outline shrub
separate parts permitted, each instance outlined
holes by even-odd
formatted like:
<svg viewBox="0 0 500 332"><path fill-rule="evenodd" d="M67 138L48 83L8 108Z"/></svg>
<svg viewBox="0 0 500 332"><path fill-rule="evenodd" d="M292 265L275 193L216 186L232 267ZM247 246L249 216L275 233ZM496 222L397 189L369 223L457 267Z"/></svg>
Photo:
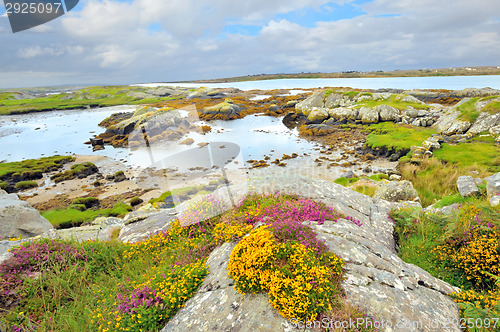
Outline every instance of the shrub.
<svg viewBox="0 0 500 332"><path fill-rule="evenodd" d="M69 208L74 209L75 209L82 212L88 209L86 207L84 204L73 204L69 206Z"/></svg>
<svg viewBox="0 0 500 332"><path fill-rule="evenodd" d="M82 198L78 198L72 201L72 204L77 205L84 205L86 209L89 209L94 207L98 207L100 203L99 199L95 197L80 197Z"/></svg>
<svg viewBox="0 0 500 332"><path fill-rule="evenodd" d="M275 308L286 318L311 321L315 320L319 314L330 310L341 292L339 285L343 262L340 258L332 254L318 255L315 250L293 240L282 242L278 242L270 227L263 226L241 240L231 254L228 269L231 276L235 281L238 291L244 294L249 292L256 293L263 291L268 291L271 305Z"/></svg>
<svg viewBox="0 0 500 332"><path fill-rule="evenodd" d="M143 200L137 196L133 197L129 202L129 203L131 206L135 206L140 204L143 203Z"/></svg>
<svg viewBox="0 0 500 332"><path fill-rule="evenodd" d="M499 316L500 309L500 210L474 200L464 204L450 215L442 216L422 213L415 210L403 210L391 213L396 225L396 231L399 236L400 247L399 254L406 261L417 265L427 270L433 275L461 288L462 292L450 294L460 306L462 317L468 326L467 331L496 331L499 327L490 319ZM483 322L483 326L470 327L469 320Z"/></svg>

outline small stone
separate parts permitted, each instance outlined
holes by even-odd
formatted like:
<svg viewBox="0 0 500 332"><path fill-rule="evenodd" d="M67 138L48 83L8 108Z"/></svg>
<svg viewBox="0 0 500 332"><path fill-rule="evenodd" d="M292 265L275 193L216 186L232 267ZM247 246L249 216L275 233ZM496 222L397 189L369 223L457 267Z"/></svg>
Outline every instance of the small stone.
<svg viewBox="0 0 500 332"><path fill-rule="evenodd" d="M397 181L401 180L401 176L396 174L392 174L389 178L390 181Z"/></svg>
<svg viewBox="0 0 500 332"><path fill-rule="evenodd" d="M354 172L351 170L349 170L345 172L341 175L341 177L348 178L354 178L355 176Z"/></svg>

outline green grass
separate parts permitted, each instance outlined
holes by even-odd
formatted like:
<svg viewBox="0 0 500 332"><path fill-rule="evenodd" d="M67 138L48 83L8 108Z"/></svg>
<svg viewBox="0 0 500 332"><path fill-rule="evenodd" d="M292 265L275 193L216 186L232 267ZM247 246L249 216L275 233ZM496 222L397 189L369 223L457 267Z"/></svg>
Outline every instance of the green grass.
<svg viewBox="0 0 500 332"><path fill-rule="evenodd" d="M483 108L482 110L491 114L496 114L500 112L500 101L492 101Z"/></svg>
<svg viewBox="0 0 500 332"><path fill-rule="evenodd" d="M456 108L460 113L459 119L461 119L469 122L472 123L476 121L480 114L481 113L477 110L475 105L480 98L472 98L472 99L465 103L464 103Z"/></svg>
<svg viewBox="0 0 500 332"><path fill-rule="evenodd" d="M0 179L4 179L16 173L21 175L26 172L35 173L39 172L44 173L56 170L62 167L63 163L71 162L75 160L72 156L53 156L51 157L45 157L38 159L33 159L17 162L4 163L0 163Z"/></svg>
<svg viewBox="0 0 500 332"><path fill-rule="evenodd" d="M351 100L352 99L360 94L359 93L358 91L348 91L343 93L344 96L348 96Z"/></svg>
<svg viewBox="0 0 500 332"><path fill-rule="evenodd" d="M464 198L458 193L459 194L455 194L443 197L443 198L433 205L436 208L440 208L452 205L453 204L457 203L461 204L466 202L470 202L474 200L474 198Z"/></svg>
<svg viewBox="0 0 500 332"><path fill-rule="evenodd" d="M432 275L453 285L462 284L462 276L455 273L455 271L449 270L437 262L434 254L431 250L442 243L443 237L448 220L442 216L422 213L418 210L406 209L398 211L392 212L391 216L395 221L395 231L399 243L398 252L399 256L406 262L416 265L427 271Z"/></svg>
<svg viewBox="0 0 500 332"><path fill-rule="evenodd" d="M5 189L8 187L8 184L2 181L0 181L0 189L4 190Z"/></svg>
<svg viewBox="0 0 500 332"><path fill-rule="evenodd" d="M454 145L446 144L442 144L441 149L435 151L434 156L438 159L445 162L456 164L462 166L470 166L477 165L484 166L488 171L493 173L500 172L500 147L495 145L493 139L490 137L478 137L470 143L466 143Z"/></svg>
<svg viewBox="0 0 500 332"><path fill-rule="evenodd" d="M381 122L383 123L373 124L368 127L372 131L368 136L366 142L367 146L374 149L385 147L395 150L409 150L411 146L418 146L429 137L436 132L432 129L407 125L395 124L391 122Z"/></svg>
<svg viewBox="0 0 500 332"><path fill-rule="evenodd" d="M430 106L414 102L410 102L402 101L398 99L402 95L391 95L389 98L376 100L368 99L363 100L354 104L355 108L367 107L372 108L376 106L383 105L387 105L395 108L399 110L403 110L411 106L416 109L425 110L430 108ZM356 96L358 93L356 91Z"/></svg>
<svg viewBox="0 0 500 332"><path fill-rule="evenodd" d="M78 226L84 223L89 222L100 216L107 217L111 216L114 217L118 217L123 216L133 209L128 205L123 203L117 203L113 208L107 209L101 209L97 210L89 209L83 211L77 210L79 209L69 207L64 210L58 209L42 212L42 216L48 220L55 228L66 228ZM74 204L79 206L79 202ZM81 205L87 206L83 202Z"/></svg>
<svg viewBox="0 0 500 332"><path fill-rule="evenodd" d="M473 164L467 165L448 163L444 163L440 160L436 158L425 159L420 165L415 165L408 162L400 162L397 169L402 173L402 178L411 182L418 193L424 207L436 203L446 197L458 194L458 190L456 184L458 177L465 175L472 175L483 178L492 174L484 165Z"/></svg>
<svg viewBox="0 0 500 332"><path fill-rule="evenodd" d="M12 99L12 94L0 94L0 115L25 113L43 111L73 109L92 107L102 107L128 104L132 105L156 103L161 101L177 99L176 97L149 98L136 100L126 94L131 91L142 91L144 88L125 86L96 86L82 89L71 93L72 99L62 100L69 95L64 93L50 96L31 99L22 99L18 100Z"/></svg>
<svg viewBox="0 0 500 332"><path fill-rule="evenodd" d="M492 101L489 103L479 112L476 107L476 103L479 101L483 101L495 98L498 98L498 96L488 96L490 97L478 98L480 97L472 98L467 102L457 107L457 109L460 113L459 119L467 121L471 123L474 123L482 112L487 112L491 114L496 114L500 112L500 101Z"/></svg>

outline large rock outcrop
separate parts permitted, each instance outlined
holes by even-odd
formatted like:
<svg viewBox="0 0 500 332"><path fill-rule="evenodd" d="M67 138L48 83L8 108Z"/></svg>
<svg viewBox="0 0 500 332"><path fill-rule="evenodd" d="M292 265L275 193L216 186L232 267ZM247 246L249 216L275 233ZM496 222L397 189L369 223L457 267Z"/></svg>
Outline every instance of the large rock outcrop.
<svg viewBox="0 0 500 332"><path fill-rule="evenodd" d="M458 290L415 266L404 262L398 257L393 232L394 226L387 214L393 208L409 205L419 206L419 203L391 203L363 195L331 182L287 175L270 174L259 178L252 179L246 184L235 185L229 188L235 202L241 199L247 191L259 193L272 193L276 191L294 194L320 200L344 214L360 221L364 225L360 227L348 220L341 218L338 222L326 221L322 226L314 222L309 222L310 227L316 232L319 238L324 240L330 249L344 259L346 272L343 286L347 294L347 301L362 308L377 321L389 322L393 327L381 329L387 331L429 331L433 329L425 325L428 321L445 323L460 319L458 307L446 294ZM194 328L198 331L246 331L250 330L269 331L291 331L290 323L271 309L264 294L242 296L233 289L233 282L227 275L226 269L228 257L234 245L226 244L212 253L208 262L210 273L197 293L170 321L162 331L186 331ZM230 200L226 189L212 193L229 204ZM447 331L460 331L459 327L452 327ZM418 325L414 322L423 322L422 329ZM402 322L411 324L396 326Z"/></svg>
<svg viewBox="0 0 500 332"><path fill-rule="evenodd" d="M326 121L332 121L336 123L342 123L351 122L366 124L377 123L381 121L388 121L426 127L432 125L438 117L439 107L419 106L422 102L416 98L405 94L377 93L367 93L352 91L346 92L342 91L334 92L328 91L318 91L314 93L309 97L295 105L295 110L297 114L307 118L306 123L310 123L317 124ZM371 100L375 101L376 106L370 107L362 102L367 100ZM399 109L389 105L389 104L399 103Z"/></svg>
<svg viewBox="0 0 500 332"><path fill-rule="evenodd" d="M42 217L38 211L30 206L27 202L19 200L18 196L15 194L8 194L4 191L0 189L0 238L16 238L21 236L27 238L43 234L53 228L49 221Z"/></svg>

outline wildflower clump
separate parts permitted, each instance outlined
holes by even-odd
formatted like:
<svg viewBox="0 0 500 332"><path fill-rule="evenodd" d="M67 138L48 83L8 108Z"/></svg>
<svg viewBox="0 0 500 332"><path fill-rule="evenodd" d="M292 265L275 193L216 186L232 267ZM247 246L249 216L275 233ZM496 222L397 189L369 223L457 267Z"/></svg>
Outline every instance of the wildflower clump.
<svg viewBox="0 0 500 332"><path fill-rule="evenodd" d="M228 269L230 276L235 280L238 291L242 293L256 293L264 291L268 292L271 305L281 313L285 318L312 321L320 314L332 309L332 305L336 305L341 291L339 284L341 279L343 261L333 254L324 252L319 248L311 246L309 248L298 240L301 236L288 240L284 240L282 228L271 225L260 227L241 240L231 254ZM319 256L318 252L323 252Z"/></svg>
<svg viewBox="0 0 500 332"><path fill-rule="evenodd" d="M42 240L25 244L13 250L11 258L0 264L0 331L59 331L63 330L108 331L158 331L194 295L208 273L206 263L209 255L221 242L240 241L232 253L228 267L241 293L267 292L272 306L285 317L307 320L329 317L344 317L352 311L352 318L365 315L353 309L347 310L341 297L342 291L340 284L343 262L338 256L328 252L326 244L316 238L314 231L302 223L306 221L320 224L327 220L334 221L343 216L321 203L289 195L252 195L230 210L223 213L227 207L213 196L193 204L177 219L165 225L165 231L158 232L137 243L123 243L119 241L76 241Z"/></svg>
<svg viewBox="0 0 500 332"><path fill-rule="evenodd" d="M19 247L11 250L11 257L0 265L0 293L4 299L0 302L16 302L20 300L20 294L25 288L25 284L33 277L40 277L41 273L47 270L57 269L63 271L78 264L81 266L87 259L83 250L69 243L52 240L39 240L41 241L26 242Z"/></svg>
<svg viewBox="0 0 500 332"><path fill-rule="evenodd" d="M186 265L178 269L172 269L163 271L157 270L155 274L143 283L130 287L120 285L118 294L111 294L108 298L102 297L101 304L93 313L92 320L98 331L153 331L160 330L166 323L179 309L183 307L186 300L193 296L208 272L205 266L206 260L200 260L192 264Z"/></svg>
<svg viewBox="0 0 500 332"><path fill-rule="evenodd" d="M437 259L448 267L459 271L472 285L475 288L483 289L491 287L495 282L490 275L500 275L500 228L494 224L487 218L483 218L479 209L475 204L467 204L460 209L457 217L457 221L448 225L448 232L450 236L443 245L436 246L433 250Z"/></svg>
<svg viewBox="0 0 500 332"><path fill-rule="evenodd" d="M449 294L460 307L463 328L469 331L498 331L500 322L495 323L492 319L500 316L500 210L477 200L460 205L447 215L424 213L420 211L408 210L393 211L391 215L395 223L400 248L399 253L407 261L428 270L433 275L461 288L460 292Z"/></svg>
<svg viewBox="0 0 500 332"><path fill-rule="evenodd" d="M287 220L296 222L307 221L315 221L319 224L323 224L325 220L338 220L342 215L323 203L308 199L300 198L294 195L283 195L276 194L272 195L254 195L250 196L239 205L240 214L245 216L247 223L254 224L259 222L268 223L278 220Z"/></svg>

